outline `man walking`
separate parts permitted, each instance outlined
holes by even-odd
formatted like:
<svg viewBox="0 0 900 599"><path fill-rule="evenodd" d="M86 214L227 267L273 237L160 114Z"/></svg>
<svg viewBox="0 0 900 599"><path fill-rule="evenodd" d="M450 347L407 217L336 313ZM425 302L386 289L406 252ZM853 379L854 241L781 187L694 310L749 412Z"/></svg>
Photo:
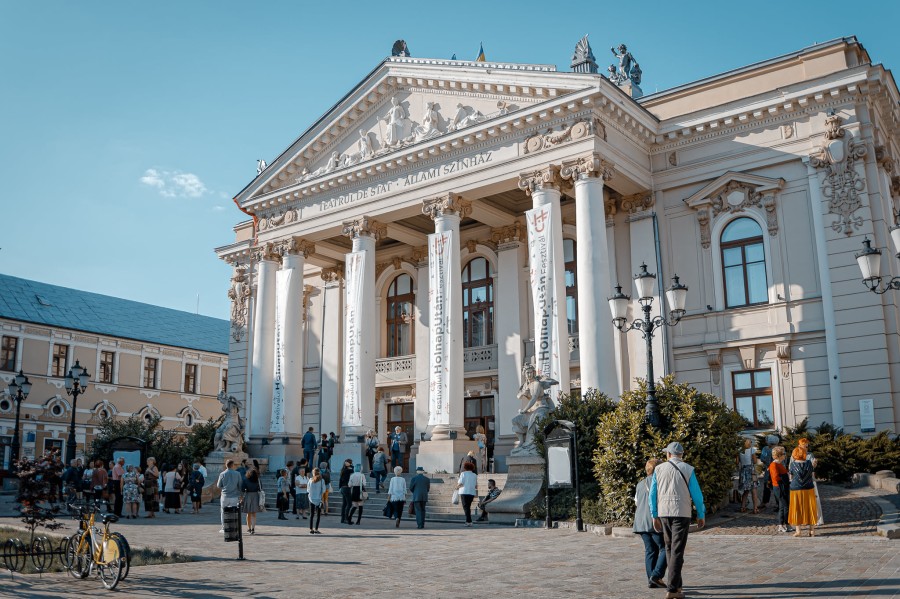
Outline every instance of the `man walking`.
<svg viewBox="0 0 900 599"><path fill-rule="evenodd" d="M233 459L228 459L225 464L226 469L219 475L216 485L221 491L220 504L220 508L221 526L220 533L224 533L224 507L231 507L239 505L241 490L242 477L235 468L235 463Z"/></svg>
<svg viewBox="0 0 900 599"><path fill-rule="evenodd" d="M392 467L403 466L402 459L402 455L405 454L408 441L407 436L400 426L396 426L393 433L390 436L390 447L391 451Z"/></svg>
<svg viewBox="0 0 900 599"><path fill-rule="evenodd" d="M348 523L351 506L351 493L349 481L351 476L354 472L353 463L351 459L346 459L340 472L339 487L342 499L341 514L341 523Z"/></svg>
<svg viewBox="0 0 900 599"><path fill-rule="evenodd" d="M684 599L681 574L691 518L691 500L696 507L698 528L702 529L705 524L705 509L703 495L693 467L682 460L684 451L681 443L673 442L666 447L667 461L657 466L652 477L649 498L649 506L655 529L663 533L668 567L668 578L666 599Z"/></svg>
<svg viewBox="0 0 900 599"><path fill-rule="evenodd" d="M423 529L425 521L426 509L430 487L430 478L426 475L423 467L419 465L416 469L416 475L411 479L409 489L412 494L411 503L415 512L416 521L418 529Z"/></svg>
<svg viewBox="0 0 900 599"><path fill-rule="evenodd" d="M310 426L302 438L301 443L303 449L303 453L308 465L312 465L316 463L315 459L317 455L315 455L318 443L316 436L313 432L314 428Z"/></svg>

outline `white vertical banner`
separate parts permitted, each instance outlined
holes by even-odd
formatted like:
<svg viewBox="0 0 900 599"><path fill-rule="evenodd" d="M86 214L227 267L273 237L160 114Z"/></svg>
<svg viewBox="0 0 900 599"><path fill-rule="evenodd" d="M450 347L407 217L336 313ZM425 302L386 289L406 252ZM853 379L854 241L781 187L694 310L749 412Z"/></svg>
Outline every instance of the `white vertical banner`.
<svg viewBox="0 0 900 599"><path fill-rule="evenodd" d="M552 205L543 205L526 212L527 227L529 243L530 277L534 312L535 332L534 346L536 371L543 378L561 381L560 338L558 311L558 299L555 292L554 275L554 261L563 257L554 255L554 248L552 238L553 215ZM549 390L553 401L557 402L560 387L554 386ZM568 339L563 348L568 352Z"/></svg>
<svg viewBox="0 0 900 599"><path fill-rule="evenodd" d="M274 353L273 391L270 428L271 433L283 433L285 429L285 423L283 373L285 362L284 328L288 305L288 290L293 269L281 270L275 272L275 320Z"/></svg>
<svg viewBox="0 0 900 599"><path fill-rule="evenodd" d="M363 353L362 341L360 331L360 326L371 326L375 324L360 322L363 314L362 293L366 254L363 250L347 254L345 270L346 294L345 313L344 366L344 383L342 413L342 427L358 427L363 425L361 410L363 392L374 393L374 389L362 390L360 381Z"/></svg>
<svg viewBox="0 0 900 599"><path fill-rule="evenodd" d="M452 253L455 242L451 231L447 231L428 235L429 261L429 339L429 371L430 375L429 394L429 426L450 424L449 394L451 350L450 335L451 328L463 324L452 322L451 297L452 274L450 270L452 266Z"/></svg>

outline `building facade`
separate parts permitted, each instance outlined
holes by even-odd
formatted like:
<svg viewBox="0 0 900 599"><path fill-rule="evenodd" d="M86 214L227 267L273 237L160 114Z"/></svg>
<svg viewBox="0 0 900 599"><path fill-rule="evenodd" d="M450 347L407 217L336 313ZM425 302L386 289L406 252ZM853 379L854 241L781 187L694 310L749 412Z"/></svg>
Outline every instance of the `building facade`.
<svg viewBox="0 0 900 599"><path fill-rule="evenodd" d="M664 289L675 274L689 287L685 315L679 324L654 338L654 370L715 394L744 415L749 431L824 420L854 432L897 428L900 408L900 345L896 296L867 292L854 258L865 236L886 247L900 197L897 87L889 71L874 63L855 38L843 38L662 92L639 97L640 71L630 54L609 78L597 74L589 48L571 73L544 65L434 60L399 56L386 59L238 194L235 203L251 218L235 226L236 240L215 251L233 266L229 390L247 404L248 438L253 453L283 460L306 428L342 435L345 453L354 454L358 437L371 427L383 442L396 425L406 430L412 460L432 470L453 471L477 426L484 426L497 471L514 448L523 364L533 362L565 392L595 388L615 397L647 373L644 340L615 330L607 301L618 282L632 296L632 276L644 266L657 276L652 314L665 307ZM900 263L885 255L883 273L898 274ZM636 296L629 317L641 316Z"/></svg>
<svg viewBox="0 0 900 599"><path fill-rule="evenodd" d="M230 326L227 321L8 276L0 274L0 381L0 449L4 470L8 469L17 407L5 388L21 370L33 385L20 409L20 456L38 456L47 450L58 450L65 457L73 406L75 410L76 457L89 453L91 442L103 418L159 417L163 427L187 433L194 424L222 415L217 393L226 388L228 373L227 338ZM76 361L90 373L90 382L74 407L65 387L65 376Z"/></svg>

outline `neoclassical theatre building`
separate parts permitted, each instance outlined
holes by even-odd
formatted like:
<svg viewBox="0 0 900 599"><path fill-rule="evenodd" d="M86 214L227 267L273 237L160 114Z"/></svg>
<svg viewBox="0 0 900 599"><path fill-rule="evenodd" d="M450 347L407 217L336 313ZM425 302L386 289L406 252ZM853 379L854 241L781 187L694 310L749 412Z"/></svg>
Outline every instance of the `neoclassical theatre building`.
<svg viewBox="0 0 900 599"><path fill-rule="evenodd" d="M616 331L608 301L618 283L631 298L629 320L642 315L633 278L643 265L655 276L653 315L668 311L665 292L675 274L688 289L684 318L654 337L654 370L718 395L743 416L750 431L825 420L855 433L897 428L900 417L900 349L897 292L870 293L855 258L866 238L883 250L881 276L900 274L890 241L900 199L900 98L893 76L849 36L657 93L641 95L639 63L620 45L614 67L599 70L586 39L577 45L571 73L546 65L388 57L285 150L234 198L248 218L236 225L234 242L215 251L233 267L228 390L245 403L251 452L275 463L299 454L299 438L308 428L341 436L340 454L360 458L359 437L372 428L381 440L398 425L408 434L407 465L453 472L478 426L485 429L495 470L503 471L517 441L512 421L525 404L518 396L527 362L566 392L596 388L614 397L647 373L645 342L639 334Z"/></svg>

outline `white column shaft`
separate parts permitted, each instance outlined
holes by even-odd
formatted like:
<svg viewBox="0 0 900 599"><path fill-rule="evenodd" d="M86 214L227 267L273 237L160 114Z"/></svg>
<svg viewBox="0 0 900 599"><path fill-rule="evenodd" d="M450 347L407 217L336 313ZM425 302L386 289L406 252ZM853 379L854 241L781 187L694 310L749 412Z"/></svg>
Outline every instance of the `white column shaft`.
<svg viewBox="0 0 900 599"><path fill-rule="evenodd" d="M415 402L415 435L418 440L420 433L426 431L428 421L429 387L430 380L429 371L429 273L427 262L417 265L415 308L415 322L414 326L415 344L416 397Z"/></svg>
<svg viewBox="0 0 900 599"><path fill-rule="evenodd" d="M558 392L563 393L568 393L570 388L570 376L567 315L566 314L566 300L564 258L562 228L562 217L560 207L560 190L550 187L542 187L532 191L533 208L550 204L553 213L552 234L553 253L555 257L554 262L553 283L556 297L558 304L557 311L559 338L553 341L553 351L559 354L560 366L560 376ZM539 322L535 322L534 337L536 341L540 337Z"/></svg>
<svg viewBox="0 0 900 599"><path fill-rule="evenodd" d="M305 328L303 318L303 286L304 256L300 254L289 254L284 257L282 270L291 272L291 276L287 289L287 309L283 326L285 357L282 374L285 416L285 434L289 435L302 434L303 380L305 356L303 338Z"/></svg>
<svg viewBox="0 0 900 599"><path fill-rule="evenodd" d="M253 333L252 382L250 408L250 436L268 436L270 425L273 388L275 317L275 274L278 266L274 261L262 260L257 264L257 284Z"/></svg>
<svg viewBox="0 0 900 599"><path fill-rule="evenodd" d="M359 373L359 382L362 393L361 411L363 426L345 431L351 435L363 434L369 429L373 429L375 425L375 369L377 353L376 327L378 323L375 296L375 236L360 233L353 238L353 252L366 251L365 269L363 274L361 296L370 300L363 302L363 307L359 322L359 335L362 348L362 360Z"/></svg>
<svg viewBox="0 0 900 599"><path fill-rule="evenodd" d="M654 291L651 318L664 313L667 308L663 299L662 288L665 284L657 260L655 244L655 234L652 215L647 215L629 222L630 237L631 265L633 273L639 272L641 263L647 263L648 271L657 275ZM632 381L635 377L647 378L646 342L637 331L628 334L632 368L630 374ZM665 375L664 337L667 333L662 327L654 331L653 344L653 361L654 378L658 380ZM637 291L634 285L633 279L630 275L627 280L623 280L623 292L632 296L632 318L644 318L637 296Z"/></svg>
<svg viewBox="0 0 900 599"><path fill-rule="evenodd" d="M610 263L606 235L606 223L602 179L598 177L584 177L575 182L576 205L578 330L580 344L579 359L582 393L593 388L615 398L619 393L615 349L617 331L614 331L610 309L606 300L610 295Z"/></svg>
<svg viewBox="0 0 900 599"><path fill-rule="evenodd" d="M523 406L517 398L523 362L523 350L521 320L521 305L523 296L519 293L522 274L522 245L518 243L502 244L498 249L498 276L494 294L495 300L494 324L498 355L498 410L495 435L497 439L502 435L513 435L512 420Z"/></svg>
<svg viewBox="0 0 900 599"><path fill-rule="evenodd" d="M344 309L343 304L343 289L340 282L326 283L323 292L321 343L322 349L320 394L321 432L340 434L340 415L342 370L341 348L343 336L342 329Z"/></svg>
<svg viewBox="0 0 900 599"><path fill-rule="evenodd" d="M451 253L450 268L446 271L452 279L450 287L450 297L448 298L450 321L456 324L445 331L445 339L449 339L449 370L448 399L450 426L437 425L433 430L434 438L445 438L448 431L455 430L461 435L464 431L464 405L463 324L460 254L460 216L451 213L438 215L435 219L435 233L452 232L454 244Z"/></svg>

